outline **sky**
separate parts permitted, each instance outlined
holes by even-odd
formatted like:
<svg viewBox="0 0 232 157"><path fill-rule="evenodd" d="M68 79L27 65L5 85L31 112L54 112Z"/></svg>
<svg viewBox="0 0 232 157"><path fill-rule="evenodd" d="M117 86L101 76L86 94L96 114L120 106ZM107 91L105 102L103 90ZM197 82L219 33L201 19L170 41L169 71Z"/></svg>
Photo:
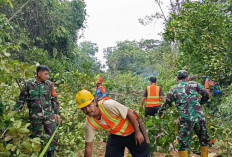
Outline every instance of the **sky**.
<svg viewBox="0 0 232 157"><path fill-rule="evenodd" d="M103 48L115 46L117 41L134 40L139 41L142 39L156 39L160 40L163 38L158 34L164 30L163 20L157 20L150 24L146 26L139 23L139 18L143 18L147 15L155 14L157 11L160 12L158 5L152 0L85 0L86 5L87 17L87 26L81 39L79 39L79 42L86 41L90 41L98 45L99 51L96 56L100 60L104 63L103 54ZM167 17L169 9L168 11L169 0L163 0L162 9Z"/></svg>

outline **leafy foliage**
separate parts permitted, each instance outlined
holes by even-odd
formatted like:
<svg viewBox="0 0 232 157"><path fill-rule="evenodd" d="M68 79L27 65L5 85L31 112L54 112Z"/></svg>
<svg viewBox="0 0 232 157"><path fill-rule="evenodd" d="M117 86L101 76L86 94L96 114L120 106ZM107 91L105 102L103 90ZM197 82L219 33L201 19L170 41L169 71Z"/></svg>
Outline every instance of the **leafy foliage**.
<svg viewBox="0 0 232 157"><path fill-rule="evenodd" d="M116 47L112 47L105 49L105 57L107 60L107 64L109 68L109 72L113 73L115 76L119 72L125 73L129 71L138 75L142 75L145 77L149 77L157 74L159 71L156 67L157 64L161 64L162 57L162 53L167 53L163 51L168 51L169 45L161 43L160 41L150 40L141 40L140 42L132 41L130 41L118 42Z"/></svg>
<svg viewBox="0 0 232 157"><path fill-rule="evenodd" d="M216 2L206 0L202 2L190 2L188 1L182 5L177 12L173 12L166 26L166 30L164 34L165 39L173 42L173 43L177 48L176 56L174 65L176 70L181 69L187 69L192 73L200 77L210 76L221 85L223 93L228 93L228 87L231 83L230 74L231 64L231 51L230 47L231 35L229 30L231 26L230 22L231 18L230 9L231 4L224 2ZM232 99L227 94L223 96L213 96L205 109L205 114L208 115L208 127L212 140L216 141L215 146L219 149L219 153L223 155L230 156L231 153L229 144L231 141L230 137L231 135L229 124L231 119L227 114L231 112L228 107L228 103ZM198 141L193 137L193 150L198 150L197 145Z"/></svg>
<svg viewBox="0 0 232 157"><path fill-rule="evenodd" d="M96 60L91 58L88 54L87 50L80 50L77 48L69 49L69 51L73 55L61 54L62 52L67 52L68 44L73 42L74 44L76 37L76 31L82 26L81 22L78 26L74 26L68 30L63 26L50 29L59 31L47 36L39 31L39 37L34 37L33 31L29 32L25 31L25 25L19 25L23 28L14 25L13 28L3 14L0 19L1 32L0 43L0 48L1 52L0 56L1 60L0 63L1 67L0 72L1 76L0 83L0 118L0 131L1 135L0 140L1 141L0 150L1 156L37 156L44 145L44 139L30 139L31 132L29 131L30 127L27 108L24 109L22 113L16 113L11 111L19 94L19 90L22 85L23 81L33 77L36 66L37 63L48 65L52 70L51 76L56 84L62 110L63 125L60 128L59 132L60 136L59 143L59 150L58 154L61 156L66 156L80 148L83 148L83 140L84 136L83 123L80 123L80 119L84 119L84 114L77 110L75 103L75 96L77 91L84 88L88 89L92 89L91 76L94 76L91 69L95 64ZM69 12L81 14L83 10L74 7L84 7L83 2L76 1L62 3L63 7L65 3ZM40 45L48 39L44 39L43 35L50 38L50 42L53 42L51 46L55 47L52 57L50 52L46 50L47 46ZM82 19L78 18L79 15L75 15L74 23L78 24L78 20L83 23L84 18ZM67 22L63 21L68 27L68 21L71 22L69 26L71 26L73 21L69 21L72 16L68 14L69 18L64 17ZM35 6L41 9L43 5L46 6L47 2L43 3L38 2L39 6ZM20 22L30 22L29 19L25 18ZM88 75L80 72L77 69L90 73ZM52 20L43 15L40 16L48 20ZM60 7L62 5L57 3L55 7ZM66 59L61 60L62 56L66 56ZM86 64L87 66L82 68L82 64ZM55 44L62 47L56 47ZM73 6L73 10L69 8ZM20 3L19 1L14 3ZM18 17L16 20L20 20ZM29 8L33 6L28 6ZM56 20L55 22L60 22ZM67 37L69 38L67 42Z"/></svg>
<svg viewBox="0 0 232 157"><path fill-rule="evenodd" d="M61 108L61 116L63 121L58 132L59 137L58 156L68 156L74 152L84 149L84 123L85 115L76 108L75 95L80 89L87 89L93 92L99 73L103 78L109 96L134 110L139 111L140 115L144 117L144 110L139 109L145 87L149 84L148 77L155 75L158 79L158 83L163 89L166 94L175 83L176 71L180 69L187 69L193 74L200 76L210 75L220 83L224 95L220 97L213 97L208 105L204 107L211 139L216 140L214 147L218 149L221 155L230 156L231 152L231 107L231 53L230 43L231 39L231 13L231 1L227 2L221 1L216 3L206 0L201 3L187 1L181 6L176 5L172 15L168 21L164 35L166 41L147 40L118 42L116 46L105 49L105 55L109 69L106 73L101 73L100 64L94 56L98 50L97 44L87 41L76 45L78 30L83 29L85 24L85 3L79 0L69 1L61 1L57 0L47 1L43 0L35 1L20 0L7 3L0 1L1 14L0 19L0 132L0 156L37 156L45 144L46 140L37 138L31 139L30 124L28 118L28 111L26 106L22 113L11 112L19 94L21 84L29 78L34 77L36 65L43 64L51 68L50 76L56 87ZM178 115L174 107L166 111L164 118L160 120L157 116L146 119L146 125L149 131L152 151L169 153L173 149L177 150L177 119ZM192 150L199 150L198 139L193 135ZM101 131L96 138L100 141L105 141L107 135ZM14 9L8 9L12 2Z"/></svg>
<svg viewBox="0 0 232 157"><path fill-rule="evenodd" d="M27 32L29 37L33 41L33 45L44 49L48 51L50 56L56 56L61 58L65 56L68 57L72 57L72 50L74 49L77 37L77 31L84 27L85 15L85 2L77 0L69 1L64 1L54 0L50 1L42 0L33 0L29 1L23 0L13 1L14 9L9 9L8 5L1 5L0 7L1 13L6 14L7 17L13 19L11 21L18 25L17 31L22 32Z"/></svg>
<svg viewBox="0 0 232 157"><path fill-rule="evenodd" d="M29 154L33 156L37 156L41 148L40 139L30 139L29 137L30 133L28 129L29 123L27 123L27 118L25 114L22 114L14 118L11 116L15 113L11 112L12 106L19 90L16 87L21 84L17 80L27 78L33 76L32 69L34 70L35 66L31 66L27 64L20 63L16 60L11 60L9 51L17 51L19 47L10 42L9 32L13 31L11 26L8 23L6 18L2 14L0 18L1 23L0 24L1 28L2 28L0 32L1 36L0 45L0 63L1 67L0 72L1 76L0 83L0 125L1 134L0 141L1 141L0 150L1 156L12 156L14 152L14 154L21 156L25 156ZM22 119L22 121L17 119Z"/></svg>
<svg viewBox="0 0 232 157"><path fill-rule="evenodd" d="M168 111L167 115L162 119L159 118L157 114L155 117L148 117L148 119L146 121L146 125L148 129L149 136L151 141L151 151L154 152L170 153L172 149L176 149L177 144L178 126L178 122L177 120L178 114L176 110L172 111Z"/></svg>
<svg viewBox="0 0 232 157"><path fill-rule="evenodd" d="M187 2L183 5L183 9L181 9L179 14L173 14L168 23L164 35L165 39L172 41L177 41L180 43L177 67L187 69L193 73L197 74L201 76L211 76L217 81L224 81L221 83L225 84L230 81L231 71L231 47L230 49L231 41L231 16L229 13L230 9L230 5L227 3L216 3L206 0L201 3L197 2Z"/></svg>

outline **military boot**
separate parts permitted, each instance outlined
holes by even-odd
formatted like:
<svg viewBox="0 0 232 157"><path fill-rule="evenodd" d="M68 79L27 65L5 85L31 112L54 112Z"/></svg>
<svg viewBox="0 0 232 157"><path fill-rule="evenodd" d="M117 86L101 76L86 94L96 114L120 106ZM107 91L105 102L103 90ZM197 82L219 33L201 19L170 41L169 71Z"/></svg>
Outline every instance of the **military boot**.
<svg viewBox="0 0 232 157"><path fill-rule="evenodd" d="M201 146L201 157L208 157L208 151L209 147L207 146Z"/></svg>
<svg viewBox="0 0 232 157"><path fill-rule="evenodd" d="M47 153L47 157L54 157L54 151L48 151Z"/></svg>
<svg viewBox="0 0 232 157"><path fill-rule="evenodd" d="M178 152L179 156L180 157L188 157L188 151L180 151Z"/></svg>

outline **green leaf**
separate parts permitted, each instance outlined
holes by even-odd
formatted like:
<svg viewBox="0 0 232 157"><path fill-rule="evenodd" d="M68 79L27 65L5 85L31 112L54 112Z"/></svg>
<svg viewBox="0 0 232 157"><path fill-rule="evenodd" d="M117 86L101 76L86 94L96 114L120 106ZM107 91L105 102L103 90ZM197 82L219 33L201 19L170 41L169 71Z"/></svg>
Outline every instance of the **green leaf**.
<svg viewBox="0 0 232 157"><path fill-rule="evenodd" d="M2 143L0 143L0 150L1 154L5 155L6 157L10 156L11 153L8 151L7 151L6 147L5 149Z"/></svg>
<svg viewBox="0 0 232 157"><path fill-rule="evenodd" d="M17 131L20 133L28 133L30 131L26 128L21 128Z"/></svg>
<svg viewBox="0 0 232 157"><path fill-rule="evenodd" d="M12 54L5 52L4 51L4 55L8 57Z"/></svg>
<svg viewBox="0 0 232 157"><path fill-rule="evenodd" d="M36 137L38 138L33 138L32 141L35 142L40 142L40 138Z"/></svg>
<svg viewBox="0 0 232 157"><path fill-rule="evenodd" d="M15 151L16 147L17 146L13 146L11 149L11 151Z"/></svg>
<svg viewBox="0 0 232 157"><path fill-rule="evenodd" d="M21 153L19 156L20 157L28 157L28 155L24 154Z"/></svg>
<svg viewBox="0 0 232 157"><path fill-rule="evenodd" d="M32 124L29 123L28 122L25 126L26 129L28 127Z"/></svg>
<svg viewBox="0 0 232 157"><path fill-rule="evenodd" d="M10 150L13 146L13 144L8 144L6 147L7 150Z"/></svg>
<svg viewBox="0 0 232 157"><path fill-rule="evenodd" d="M30 150L32 147L31 143L24 141L23 144L24 147Z"/></svg>
<svg viewBox="0 0 232 157"><path fill-rule="evenodd" d="M6 136L5 139L5 141L9 141L14 138L11 136Z"/></svg>
<svg viewBox="0 0 232 157"><path fill-rule="evenodd" d="M9 5L10 5L11 8L13 8L13 5L11 1L9 0L7 0Z"/></svg>
<svg viewBox="0 0 232 157"><path fill-rule="evenodd" d="M19 121L17 121L14 123L14 127L19 128L21 127L22 122L18 120Z"/></svg>
<svg viewBox="0 0 232 157"><path fill-rule="evenodd" d="M38 144L34 146L36 147L33 148L33 151L38 152L40 152L41 148L41 145Z"/></svg>
<svg viewBox="0 0 232 157"><path fill-rule="evenodd" d="M21 153L20 149L17 149L16 154L19 155L20 151Z"/></svg>

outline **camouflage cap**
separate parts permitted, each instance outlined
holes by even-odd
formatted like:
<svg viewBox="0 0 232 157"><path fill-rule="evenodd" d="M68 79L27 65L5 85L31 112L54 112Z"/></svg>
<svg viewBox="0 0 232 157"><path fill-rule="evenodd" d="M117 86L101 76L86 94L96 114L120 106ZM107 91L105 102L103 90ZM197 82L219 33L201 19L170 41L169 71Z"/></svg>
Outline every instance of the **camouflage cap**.
<svg viewBox="0 0 232 157"><path fill-rule="evenodd" d="M180 78L184 78L188 77L188 71L184 70L179 70L177 73L177 77Z"/></svg>

